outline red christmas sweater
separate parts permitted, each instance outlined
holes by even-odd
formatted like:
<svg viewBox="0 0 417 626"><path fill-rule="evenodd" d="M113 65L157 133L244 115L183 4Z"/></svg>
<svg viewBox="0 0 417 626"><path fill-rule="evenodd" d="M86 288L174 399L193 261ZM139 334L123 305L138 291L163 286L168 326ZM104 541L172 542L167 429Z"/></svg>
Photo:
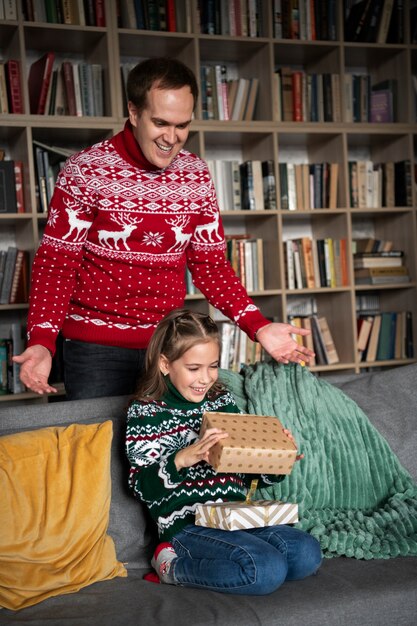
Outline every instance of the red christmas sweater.
<svg viewBox="0 0 417 626"><path fill-rule="evenodd" d="M94 343L132 348L145 348L157 324L168 311L184 305L186 265L190 269L194 283L213 305L234 321L252 338L257 329L269 323L249 297L225 257L225 241L214 188L206 163L197 156L185 150L181 151L167 168L161 170L150 164L143 156L128 121L123 131L70 157L59 175L51 202L47 225L33 264L28 325L28 345L41 344L54 352L57 333L62 329L63 337Z"/></svg>

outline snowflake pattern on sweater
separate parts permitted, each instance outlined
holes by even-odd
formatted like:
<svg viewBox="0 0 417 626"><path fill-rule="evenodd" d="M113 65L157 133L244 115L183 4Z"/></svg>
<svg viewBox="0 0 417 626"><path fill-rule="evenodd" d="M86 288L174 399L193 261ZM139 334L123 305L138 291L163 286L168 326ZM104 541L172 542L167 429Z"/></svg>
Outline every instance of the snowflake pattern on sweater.
<svg viewBox="0 0 417 626"><path fill-rule="evenodd" d="M188 264L195 284L216 308L221 310L253 338L256 330L268 322L248 296L225 257L225 241L214 186L205 161L185 150L180 151L171 164L163 170L144 166L139 147L128 124L123 131L111 139L103 141L70 157L58 177L43 238L34 260L28 324L28 345L42 344L53 352L57 333L62 328L65 338L133 348L145 348L157 324L168 311L183 305L186 292L185 269ZM137 163L132 155L137 150Z"/></svg>
<svg viewBox="0 0 417 626"><path fill-rule="evenodd" d="M161 541L168 541L186 525L194 523L197 503L244 500L253 475L217 473L210 465L203 461L178 471L175 465L175 454L181 449L192 444L196 439L200 430L203 413L216 411L236 413L240 412L231 393L225 392L213 399L206 399L199 403L192 403L183 398L170 383L169 388L162 401L140 402L136 401L131 404L127 414L126 452L131 466L129 478L129 483L136 496L148 506L151 515L157 524ZM283 478L280 476L257 475L261 485L269 485Z"/></svg>

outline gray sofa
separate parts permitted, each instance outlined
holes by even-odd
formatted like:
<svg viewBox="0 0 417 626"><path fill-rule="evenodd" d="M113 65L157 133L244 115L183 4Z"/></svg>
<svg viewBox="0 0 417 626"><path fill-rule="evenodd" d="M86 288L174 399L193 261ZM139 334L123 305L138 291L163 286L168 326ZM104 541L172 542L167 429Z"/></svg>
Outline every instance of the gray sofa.
<svg viewBox="0 0 417 626"><path fill-rule="evenodd" d="M161 625L208 626L213 624L232 626L276 625L285 626L339 626L355 624L378 626L411 626L417 624L417 557L406 557L384 560L361 561L342 557L325 560L318 574L303 581L284 584L276 593L264 597L230 596L210 592L156 584L143 580L143 574L149 570L149 560L155 540L142 507L127 490L127 466L123 450L127 398L119 397L93 400L13 407L0 410L0 435L54 425L67 425L73 422L90 423L112 419L114 426L112 469L112 498L109 533L115 541L118 559L127 563L128 576L94 584L74 594L59 596L18 612L0 610L0 624L42 626L60 624L114 626ZM339 379L331 381L358 403L385 438L413 477L417 480L417 364L379 373Z"/></svg>

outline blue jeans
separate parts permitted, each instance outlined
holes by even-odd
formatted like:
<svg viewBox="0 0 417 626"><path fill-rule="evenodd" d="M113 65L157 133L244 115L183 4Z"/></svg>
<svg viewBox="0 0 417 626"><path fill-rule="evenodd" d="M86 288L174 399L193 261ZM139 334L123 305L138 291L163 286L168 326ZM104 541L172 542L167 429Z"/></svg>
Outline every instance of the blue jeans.
<svg viewBox="0 0 417 626"><path fill-rule="evenodd" d="M64 378L67 399L74 400L106 396L129 395L134 393L137 385L138 379L144 368L145 350L123 348L65 339L63 343Z"/></svg>
<svg viewBox="0 0 417 626"><path fill-rule="evenodd" d="M175 583L183 586L208 589L224 593L247 595L264 595L273 592L286 580L299 580L316 572L322 561L320 545L317 540L305 532L285 525L234 531L226 531L199 526L188 525L171 540L178 557L173 560L171 570Z"/></svg>

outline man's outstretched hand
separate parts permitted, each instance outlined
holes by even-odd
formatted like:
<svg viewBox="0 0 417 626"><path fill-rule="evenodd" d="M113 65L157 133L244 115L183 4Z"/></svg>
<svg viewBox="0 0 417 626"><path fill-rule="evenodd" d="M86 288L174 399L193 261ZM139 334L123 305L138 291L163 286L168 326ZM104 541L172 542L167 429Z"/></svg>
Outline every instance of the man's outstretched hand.
<svg viewBox="0 0 417 626"><path fill-rule="evenodd" d="M309 330L295 327L290 324L282 323L271 323L260 328L257 333L256 338L262 346L277 362L285 364L290 362L299 363L309 362L310 358L314 356L314 352L307 348L298 344L292 337L293 334L304 335L310 334Z"/></svg>
<svg viewBox="0 0 417 626"><path fill-rule="evenodd" d="M20 378L24 385L31 390L41 395L44 393L56 393L57 389L48 384L48 378L51 370L52 362L52 358L48 349L41 345L35 345L28 348L21 354L13 357L13 361L21 365L20 374Z"/></svg>

